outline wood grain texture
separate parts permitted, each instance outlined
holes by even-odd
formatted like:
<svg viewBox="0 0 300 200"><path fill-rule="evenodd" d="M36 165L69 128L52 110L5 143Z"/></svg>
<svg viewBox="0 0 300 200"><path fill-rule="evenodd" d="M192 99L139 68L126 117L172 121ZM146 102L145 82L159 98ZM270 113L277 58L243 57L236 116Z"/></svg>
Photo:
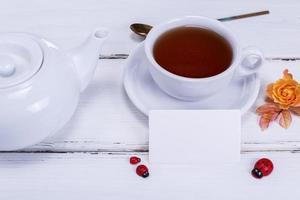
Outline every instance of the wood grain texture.
<svg viewBox="0 0 300 200"><path fill-rule="evenodd" d="M299 171L300 165L299 161L300 154L280 153L270 153L264 154L252 153L243 155L241 161L236 164L211 165L209 164L199 167L193 166L155 166L147 164L147 154L138 154L150 168L150 177L146 179L139 177L135 174L135 167L128 163L129 154L122 153L118 154L96 153L98 154L76 153L71 153L61 154L53 153L49 154L45 153L4 153L0 155L0 199L28 199L32 200L69 199L77 200L88 199L142 199L149 200L157 199L161 200L168 199L228 199L232 200L251 199L263 199L267 196L268 199L280 200L278 199L298 200L300 196L300 192L297 188L299 184L300 175ZM271 175L260 180L254 179L250 174L251 169L257 159L266 156L273 160L275 166L274 171Z"/></svg>

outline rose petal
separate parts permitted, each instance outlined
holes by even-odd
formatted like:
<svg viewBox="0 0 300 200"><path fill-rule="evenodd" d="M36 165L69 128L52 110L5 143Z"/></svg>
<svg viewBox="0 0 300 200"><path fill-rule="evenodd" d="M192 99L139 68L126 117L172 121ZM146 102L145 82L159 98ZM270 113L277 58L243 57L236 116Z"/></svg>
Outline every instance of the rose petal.
<svg viewBox="0 0 300 200"><path fill-rule="evenodd" d="M300 107L291 107L290 110L293 114L300 116Z"/></svg>
<svg viewBox="0 0 300 200"><path fill-rule="evenodd" d="M284 76L283 74L283 79L287 79L288 80L293 79L293 75L287 71L289 70L287 69L286 68L283 72Z"/></svg>
<svg viewBox="0 0 300 200"><path fill-rule="evenodd" d="M286 129L289 127L292 121L291 113L287 110L283 110L280 115L279 123L280 125L281 126Z"/></svg>
<svg viewBox="0 0 300 200"><path fill-rule="evenodd" d="M267 103L261 106L256 109L256 113L259 115L262 115L266 113L277 112L279 112L281 109L276 106L275 104L271 103Z"/></svg>
<svg viewBox="0 0 300 200"><path fill-rule="evenodd" d="M267 87L266 94L268 98L273 99L272 92L273 94L273 85L275 84L269 84Z"/></svg>
<svg viewBox="0 0 300 200"><path fill-rule="evenodd" d="M294 106L296 107L300 106L300 85L298 90L297 88L296 95L296 101Z"/></svg>
<svg viewBox="0 0 300 200"><path fill-rule="evenodd" d="M293 106L298 107L300 106L300 103L297 103L297 104Z"/></svg>

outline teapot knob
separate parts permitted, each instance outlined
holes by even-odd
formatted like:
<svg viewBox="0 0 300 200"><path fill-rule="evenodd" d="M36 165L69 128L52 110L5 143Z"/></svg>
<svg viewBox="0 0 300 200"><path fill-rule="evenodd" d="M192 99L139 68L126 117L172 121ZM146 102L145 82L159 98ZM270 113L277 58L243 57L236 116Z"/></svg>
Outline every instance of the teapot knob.
<svg viewBox="0 0 300 200"><path fill-rule="evenodd" d="M14 65L12 60L6 57L0 57L0 76L3 77L8 77L13 75L15 71L15 65Z"/></svg>

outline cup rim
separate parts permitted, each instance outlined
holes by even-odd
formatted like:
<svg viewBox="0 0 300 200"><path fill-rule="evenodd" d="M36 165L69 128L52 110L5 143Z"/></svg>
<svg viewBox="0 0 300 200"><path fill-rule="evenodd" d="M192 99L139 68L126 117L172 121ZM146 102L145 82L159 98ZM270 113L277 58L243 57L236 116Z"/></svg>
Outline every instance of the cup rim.
<svg viewBox="0 0 300 200"><path fill-rule="evenodd" d="M217 20L208 17L200 16L183 16L185 17L178 18L161 23L151 29L147 36L145 40L145 53L147 58L150 62L152 66L168 77L182 81L193 82L199 82L216 80L221 78L232 72L238 64L238 59L240 56L240 52L236 37L234 35L231 30L227 28L223 23ZM200 22L204 20L208 22L208 23L213 24L217 26L227 33L230 38L229 42L232 48L233 52L233 59L229 67L224 71L220 73L213 76L202 78L193 78L181 76L170 72L159 65L154 58L153 54L152 49L157 39L164 33L169 30L173 28L184 26L176 24L183 21L186 22L184 25L194 25L200 27L202 26ZM210 27L204 27L216 32L222 36L224 36L219 32ZM194 23L195 20L199 20L199 23ZM156 34L162 30L163 30L161 34ZM169 24L172 27L166 28Z"/></svg>

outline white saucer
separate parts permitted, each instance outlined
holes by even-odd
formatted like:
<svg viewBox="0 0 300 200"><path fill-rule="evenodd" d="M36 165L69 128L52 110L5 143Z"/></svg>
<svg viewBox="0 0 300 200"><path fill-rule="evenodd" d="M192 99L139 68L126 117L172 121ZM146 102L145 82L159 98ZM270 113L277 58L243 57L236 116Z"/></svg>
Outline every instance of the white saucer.
<svg viewBox="0 0 300 200"><path fill-rule="evenodd" d="M260 86L260 81L257 75L252 75L245 78L233 79L229 86L220 92L212 96L196 101L183 101L172 97L163 92L156 84L149 73L147 65L149 65L144 52L144 43L141 43L129 56L125 65L124 78L124 86L128 96L134 105L143 113L147 115L150 110L185 109L240 109L243 114L248 111L255 101L258 95Z"/></svg>

